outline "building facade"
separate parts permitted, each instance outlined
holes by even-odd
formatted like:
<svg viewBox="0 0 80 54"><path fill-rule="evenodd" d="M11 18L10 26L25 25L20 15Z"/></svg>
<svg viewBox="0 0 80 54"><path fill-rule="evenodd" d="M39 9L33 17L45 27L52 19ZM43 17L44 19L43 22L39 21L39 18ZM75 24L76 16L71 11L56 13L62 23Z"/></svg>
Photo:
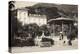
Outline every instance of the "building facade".
<svg viewBox="0 0 80 54"><path fill-rule="evenodd" d="M46 24L47 24L47 20L46 15L34 14L36 13L32 14L28 12L28 9L18 9L17 12L17 18L22 24L23 25L33 23L35 23L40 26Z"/></svg>

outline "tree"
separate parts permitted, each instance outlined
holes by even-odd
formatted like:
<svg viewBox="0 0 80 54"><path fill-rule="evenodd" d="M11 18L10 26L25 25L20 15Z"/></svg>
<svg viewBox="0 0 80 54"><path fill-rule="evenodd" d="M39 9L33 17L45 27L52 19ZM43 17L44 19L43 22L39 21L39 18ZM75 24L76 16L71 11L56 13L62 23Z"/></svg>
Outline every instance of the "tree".
<svg viewBox="0 0 80 54"><path fill-rule="evenodd" d="M42 31L42 33L43 31L45 36L50 36L51 31L49 27L48 29L48 25L44 25L40 26L40 27Z"/></svg>
<svg viewBox="0 0 80 54"><path fill-rule="evenodd" d="M28 32L30 35L31 33L31 35L34 39L36 37L39 30L39 26L35 23L31 23L33 24L28 24L24 26L25 33L26 32Z"/></svg>
<svg viewBox="0 0 80 54"><path fill-rule="evenodd" d="M45 12L44 12L48 19L52 19L55 18L60 17L59 13L58 12L58 8L56 7L48 7L50 8L46 7L45 10Z"/></svg>

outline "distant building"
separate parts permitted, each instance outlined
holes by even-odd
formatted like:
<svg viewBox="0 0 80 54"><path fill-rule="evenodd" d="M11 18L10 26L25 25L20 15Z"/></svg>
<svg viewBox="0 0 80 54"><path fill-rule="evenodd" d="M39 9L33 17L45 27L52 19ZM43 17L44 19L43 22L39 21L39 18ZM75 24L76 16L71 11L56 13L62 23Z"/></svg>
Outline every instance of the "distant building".
<svg viewBox="0 0 80 54"><path fill-rule="evenodd" d="M47 20L46 15L42 14L43 15L35 13L30 13L33 11L29 12L29 9L25 8L21 8L23 9L17 9L17 18L21 23L22 21L22 25L26 24L35 23L40 26L44 24L47 24ZM36 11L38 10L34 9L35 12L38 12Z"/></svg>

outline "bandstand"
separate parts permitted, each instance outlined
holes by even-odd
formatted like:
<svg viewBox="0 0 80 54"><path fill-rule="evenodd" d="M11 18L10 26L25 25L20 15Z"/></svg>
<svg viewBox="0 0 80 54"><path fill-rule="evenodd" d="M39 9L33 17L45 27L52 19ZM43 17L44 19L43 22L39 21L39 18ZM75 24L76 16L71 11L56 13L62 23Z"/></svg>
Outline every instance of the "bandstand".
<svg viewBox="0 0 80 54"><path fill-rule="evenodd" d="M48 24L50 25L52 31L50 32L55 36L59 36L61 31L65 36L68 32L71 32L72 30L72 28L74 24L75 20L70 18L58 17L60 18L52 19L48 20Z"/></svg>

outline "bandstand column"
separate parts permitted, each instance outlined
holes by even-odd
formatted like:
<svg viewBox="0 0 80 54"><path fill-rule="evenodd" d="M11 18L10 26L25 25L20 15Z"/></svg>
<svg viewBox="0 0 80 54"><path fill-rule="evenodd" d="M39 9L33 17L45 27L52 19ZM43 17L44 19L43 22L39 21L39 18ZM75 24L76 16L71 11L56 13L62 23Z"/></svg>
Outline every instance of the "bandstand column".
<svg viewBox="0 0 80 54"><path fill-rule="evenodd" d="M53 36L55 36L55 24L53 24Z"/></svg>
<svg viewBox="0 0 80 54"><path fill-rule="evenodd" d="M63 32L63 27L64 29L63 25L64 25L62 20L62 34Z"/></svg>
<svg viewBox="0 0 80 54"><path fill-rule="evenodd" d="M70 28L69 32L71 32L71 24L69 24Z"/></svg>

